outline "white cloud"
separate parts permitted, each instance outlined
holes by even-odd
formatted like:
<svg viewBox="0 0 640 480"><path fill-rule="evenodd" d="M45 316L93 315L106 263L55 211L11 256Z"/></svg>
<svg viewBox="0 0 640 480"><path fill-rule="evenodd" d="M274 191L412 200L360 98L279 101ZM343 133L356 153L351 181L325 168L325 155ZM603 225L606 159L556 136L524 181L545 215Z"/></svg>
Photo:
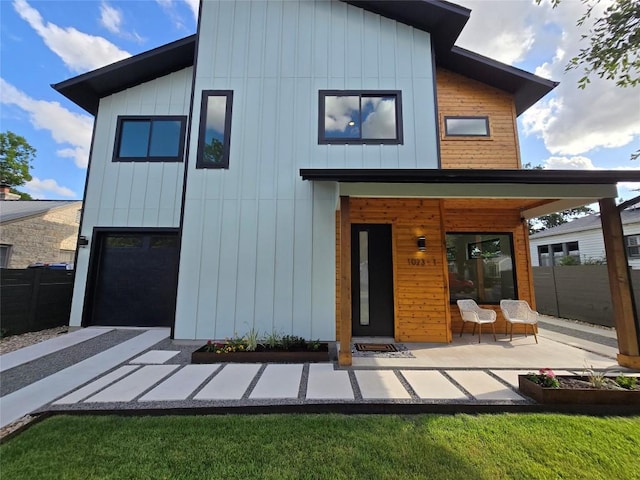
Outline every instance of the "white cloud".
<svg viewBox="0 0 640 480"><path fill-rule="evenodd" d="M360 106L359 101L359 97L355 96L325 96L325 131L337 131L344 132L351 121L355 121L353 116L358 116Z"/></svg>
<svg viewBox="0 0 640 480"><path fill-rule="evenodd" d="M508 64L512 64L523 59L532 47L535 40L535 32L533 24L542 14L540 10L532 9L526 2L520 1L488 0L459 0L454 2L472 10L470 19L457 41L457 45Z"/></svg>
<svg viewBox="0 0 640 480"><path fill-rule="evenodd" d="M583 156L565 157L554 157L549 158L543 162L543 168L546 169L589 170L595 170L596 168L591 159Z"/></svg>
<svg viewBox="0 0 640 480"><path fill-rule="evenodd" d="M87 167L92 132L93 120L90 116L71 112L63 107L57 102L51 102L33 99L0 77L0 89L2 93L0 100L2 104L13 105L28 113L31 124L37 129L48 130L56 142L66 146L57 152L60 157L74 158L76 166L83 168Z"/></svg>
<svg viewBox="0 0 640 480"><path fill-rule="evenodd" d="M187 3L191 10L195 18L197 21L199 9L199 5L200 1L198 0L182 0L186 3Z"/></svg>
<svg viewBox="0 0 640 480"><path fill-rule="evenodd" d="M16 11L41 37L49 49L61 58L67 67L76 72L81 72L96 69L131 56L128 52L122 50L102 37L90 35L79 31L73 27L63 28L49 22L45 22L39 12L29 5L26 0L14 0L13 5Z"/></svg>
<svg viewBox="0 0 640 480"><path fill-rule="evenodd" d="M160 5L179 29L186 29L185 23L180 15L177 11L176 6L176 2L173 0L156 0L156 3ZM182 0L190 9L193 15L194 20L198 20L199 6L200 0Z"/></svg>
<svg viewBox="0 0 640 480"><path fill-rule="evenodd" d="M23 189L35 199L43 199L49 197L53 194L64 197L73 198L77 198L77 194L67 187L61 186L53 179L46 179L42 180L34 176L31 181L25 183Z"/></svg>
<svg viewBox="0 0 640 480"><path fill-rule="evenodd" d="M118 9L111 6L106 2L103 1L100 6L101 17L100 18L100 23L108 30L113 33L120 33L121 26L122 22L122 12Z"/></svg>
<svg viewBox="0 0 640 480"><path fill-rule="evenodd" d="M226 104L227 98L224 96L211 96L208 98L207 109L207 123L206 121L207 130L212 128L219 132L224 132L226 111Z"/></svg>
<svg viewBox="0 0 640 480"><path fill-rule="evenodd" d="M396 108L394 99L382 99L378 98L374 99L370 99L362 98L362 105L363 111L366 107L367 103L372 103L374 110L368 114L362 125L362 138L389 139L396 138Z"/></svg>
<svg viewBox="0 0 640 480"><path fill-rule="evenodd" d="M106 29L122 38L134 41L141 44L146 40L135 32L127 32L123 30L123 25L124 21L122 11L110 5L104 0L101 4L100 9L101 13L100 22Z"/></svg>
<svg viewBox="0 0 640 480"><path fill-rule="evenodd" d="M578 81L583 75L582 68L565 72L565 67L569 59L578 54L587 45L580 37L589 32L592 20L581 27L576 27L576 21L586 12L582 1L563 1L558 8L552 9L547 1L540 6L530 1L458 0L460 4L472 9L471 17L458 42L461 46L507 63L529 58L539 62L537 68L531 68L539 75L561 82L548 99L543 100L523 114L524 135L535 135L543 139L546 148L554 155L576 156L599 148L617 148L628 144L640 135L640 96L637 89L616 87L614 82L591 76L591 84L583 91L577 87ZM594 11L593 18L597 18L612 0L601 0ZM548 52L554 52L550 58Z"/></svg>

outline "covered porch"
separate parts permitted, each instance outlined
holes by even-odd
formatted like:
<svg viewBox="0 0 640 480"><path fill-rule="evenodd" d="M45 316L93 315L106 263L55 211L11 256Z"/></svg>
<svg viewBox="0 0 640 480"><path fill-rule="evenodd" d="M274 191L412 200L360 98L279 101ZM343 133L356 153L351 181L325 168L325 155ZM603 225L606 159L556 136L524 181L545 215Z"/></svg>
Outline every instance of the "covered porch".
<svg viewBox="0 0 640 480"><path fill-rule="evenodd" d="M487 232L506 232L512 239L514 279L511 298L526 300L535 308L535 301L528 244L527 219L599 201L605 237L610 283L616 309L614 313L618 346L617 360L620 365L638 368L640 364L638 326L626 261L619 213L615 204L617 181L640 180L640 172L523 170L391 170L385 169L363 170L303 170L299 171L305 180L337 183L340 198L336 220L336 312L337 338L342 346L350 345L353 334L352 249L352 225L364 222L393 225L394 309L393 339L397 341L451 343L459 330L460 320L455 303L450 303L449 264L446 236L448 232L478 233ZM431 248L421 263L430 269L430 274L400 272L399 265L412 265L410 249L415 247L415 241L422 237ZM339 364L344 366L354 364L351 348L340 348ZM496 330L505 330L500 313ZM419 349L424 358L429 357L429 347ZM485 307L499 311L496 302Z"/></svg>

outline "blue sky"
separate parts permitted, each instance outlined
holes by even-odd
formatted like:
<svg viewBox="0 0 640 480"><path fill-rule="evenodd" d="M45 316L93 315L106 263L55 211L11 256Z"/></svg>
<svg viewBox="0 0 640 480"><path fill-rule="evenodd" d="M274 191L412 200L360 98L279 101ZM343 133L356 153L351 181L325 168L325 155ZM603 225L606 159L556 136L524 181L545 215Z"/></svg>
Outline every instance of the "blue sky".
<svg viewBox="0 0 640 480"><path fill-rule="evenodd" d="M21 189L30 193L34 198L53 199L82 199L92 125L92 117L52 89L50 85L181 38L195 32L198 0L164 0L116 1L96 0L70 1L0 0L0 131L12 131L25 137L38 151L32 172L34 179ZM640 160L630 161L631 154L640 148L640 89L618 89L613 83L595 79L585 91L576 87L581 71L564 72L564 64L583 47L575 22L582 14L582 2L566 0L554 11L548 5L536 6L533 0L460 0L455 2L472 9L471 18L456 45L561 82L561 86L519 118L520 144L523 162L550 168L607 169L640 169ZM620 197L627 199L640 193L630 190L640 185L624 184L619 186Z"/></svg>

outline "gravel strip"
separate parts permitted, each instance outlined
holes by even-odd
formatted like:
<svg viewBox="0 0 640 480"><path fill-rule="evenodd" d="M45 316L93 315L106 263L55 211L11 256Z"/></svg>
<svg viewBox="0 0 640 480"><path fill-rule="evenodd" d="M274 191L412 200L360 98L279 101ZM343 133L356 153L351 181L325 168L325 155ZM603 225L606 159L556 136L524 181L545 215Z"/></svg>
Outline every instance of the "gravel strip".
<svg viewBox="0 0 640 480"><path fill-rule="evenodd" d="M14 335L3 338L0 339L0 355L2 355L38 343L57 337L68 332L68 326L62 326L35 332L30 332L19 335Z"/></svg>
<svg viewBox="0 0 640 480"><path fill-rule="evenodd" d="M4 396L84 360L101 352L143 333L143 330L114 330L99 336L50 354L27 363L15 367L2 373L0 385L0 396Z"/></svg>

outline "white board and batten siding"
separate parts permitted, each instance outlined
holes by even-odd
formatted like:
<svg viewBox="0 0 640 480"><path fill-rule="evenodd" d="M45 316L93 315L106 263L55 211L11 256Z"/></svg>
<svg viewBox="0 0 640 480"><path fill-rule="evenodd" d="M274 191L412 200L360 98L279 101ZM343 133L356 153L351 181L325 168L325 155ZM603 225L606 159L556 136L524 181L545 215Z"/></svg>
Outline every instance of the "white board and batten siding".
<svg viewBox="0 0 640 480"><path fill-rule="evenodd" d="M184 171L184 162L112 162L118 116L133 115L151 116L160 115L171 115L188 116L193 75L193 68L186 68L179 71L101 99L96 119L94 138L88 177L81 235L85 236L92 242L93 227L179 227ZM90 248L79 247L70 323L71 326L80 326L87 278Z"/></svg>
<svg viewBox="0 0 640 480"><path fill-rule="evenodd" d="M530 249L532 264L533 267L540 266L538 251L538 246L558 244L577 241L580 254L581 261L598 260L606 258L603 233L601 229L588 229L590 230L577 231L555 235L551 235L537 239L530 239ZM623 224L623 233L625 236L630 235L640 235L640 223ZM628 258L629 266L635 269L640 269L640 259L636 258Z"/></svg>
<svg viewBox="0 0 640 480"><path fill-rule="evenodd" d="M342 2L304 0L237 2L204 0L201 11L192 128L191 132L175 332L175 339L218 339L255 328L261 332L278 332L328 340L335 336L335 215L338 191L336 184L301 181L299 168L438 168L433 71L429 34ZM401 90L404 145L318 145L318 94L324 90ZM229 170L195 169L202 90L233 90L233 101Z"/></svg>

